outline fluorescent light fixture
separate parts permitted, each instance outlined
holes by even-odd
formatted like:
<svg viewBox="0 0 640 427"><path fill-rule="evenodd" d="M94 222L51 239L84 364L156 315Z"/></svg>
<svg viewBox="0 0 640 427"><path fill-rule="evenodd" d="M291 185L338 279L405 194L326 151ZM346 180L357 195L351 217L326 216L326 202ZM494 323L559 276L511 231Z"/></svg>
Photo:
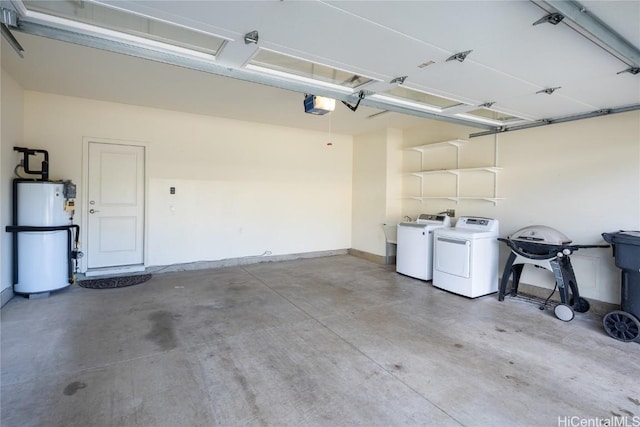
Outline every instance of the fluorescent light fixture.
<svg viewBox="0 0 640 427"><path fill-rule="evenodd" d="M335 110L335 99L320 96L310 95L306 95L304 101L305 113L313 114L318 115L322 115L326 114Z"/></svg>

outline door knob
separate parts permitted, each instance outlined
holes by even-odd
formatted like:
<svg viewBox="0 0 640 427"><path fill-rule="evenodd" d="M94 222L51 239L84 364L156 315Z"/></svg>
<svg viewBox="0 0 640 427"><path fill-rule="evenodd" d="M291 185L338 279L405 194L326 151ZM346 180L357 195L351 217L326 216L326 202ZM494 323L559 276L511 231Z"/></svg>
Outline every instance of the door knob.
<svg viewBox="0 0 640 427"><path fill-rule="evenodd" d="M91 209L90 208L89 213L93 214L99 212L98 210Z"/></svg>

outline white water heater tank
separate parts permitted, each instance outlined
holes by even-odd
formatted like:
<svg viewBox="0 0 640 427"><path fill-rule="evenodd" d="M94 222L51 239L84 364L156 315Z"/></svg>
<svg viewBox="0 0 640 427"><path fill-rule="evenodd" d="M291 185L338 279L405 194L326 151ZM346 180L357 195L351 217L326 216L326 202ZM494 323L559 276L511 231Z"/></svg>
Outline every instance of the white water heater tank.
<svg viewBox="0 0 640 427"><path fill-rule="evenodd" d="M31 294L52 291L69 286L69 269L68 259L69 249L68 230L63 230L56 231L18 232L18 282L14 287L14 291L18 293ZM65 209L64 183L55 182L26 181L17 183L17 226L62 226L71 224L70 215Z"/></svg>

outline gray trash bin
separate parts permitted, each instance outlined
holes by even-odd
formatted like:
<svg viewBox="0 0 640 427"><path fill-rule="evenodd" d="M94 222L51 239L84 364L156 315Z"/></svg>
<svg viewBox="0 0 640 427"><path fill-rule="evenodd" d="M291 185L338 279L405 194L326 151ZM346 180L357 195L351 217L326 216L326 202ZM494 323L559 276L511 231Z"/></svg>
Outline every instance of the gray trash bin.
<svg viewBox="0 0 640 427"><path fill-rule="evenodd" d="M608 313L603 319L603 324L606 331L611 337L625 342L640 341L640 231L620 231L609 233L602 233L603 238L612 245L616 266L621 269L621 310Z"/></svg>

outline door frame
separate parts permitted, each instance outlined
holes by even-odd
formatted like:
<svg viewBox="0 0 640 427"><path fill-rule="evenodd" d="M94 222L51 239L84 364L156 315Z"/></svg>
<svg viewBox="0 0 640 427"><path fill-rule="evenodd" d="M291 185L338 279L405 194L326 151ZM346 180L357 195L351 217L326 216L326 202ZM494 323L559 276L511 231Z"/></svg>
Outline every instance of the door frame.
<svg viewBox="0 0 640 427"><path fill-rule="evenodd" d="M80 203L76 203L76 211L80 211L81 224L80 233L80 251L87 252L82 246L82 242L88 242L88 210L86 207L88 199L89 175L89 144L92 142L103 144L119 145L140 147L144 147L144 171L143 178L144 182L143 209L143 264L120 267L93 269L89 270L88 267L87 257L82 257L79 261L79 271L87 276L101 274L135 272L144 270L148 264L148 231L149 223L148 218L149 178L148 171L149 149L150 145L148 142L105 138L97 137L83 137L82 144L82 168L81 189L80 193L81 197Z"/></svg>

